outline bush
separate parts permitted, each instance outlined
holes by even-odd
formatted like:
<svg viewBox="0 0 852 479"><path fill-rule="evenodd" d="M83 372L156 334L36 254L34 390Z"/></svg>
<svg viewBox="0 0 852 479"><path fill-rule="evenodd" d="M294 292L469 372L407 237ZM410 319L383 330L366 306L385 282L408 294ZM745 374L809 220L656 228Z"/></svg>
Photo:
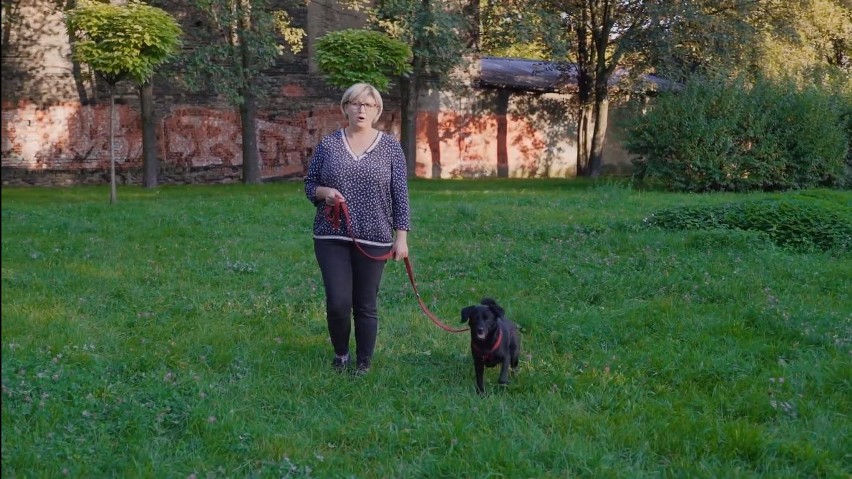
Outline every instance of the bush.
<svg viewBox="0 0 852 479"><path fill-rule="evenodd" d="M696 80L691 82L681 91L663 93L649 112L638 118L627 127L626 146L628 151L641 156L634 162L636 176L660 181L668 188L677 191L767 191L843 185L846 176L845 165L848 148L848 117L842 116L849 108L848 101L838 101L838 97L814 88L799 90L791 83L761 81L752 86L739 82Z"/></svg>
<svg viewBox="0 0 852 479"><path fill-rule="evenodd" d="M771 244L771 240L765 233L754 231L724 228L717 229L706 229L690 231L685 238L685 244L689 246L705 249L751 251L762 248L765 244Z"/></svg>
<svg viewBox="0 0 852 479"><path fill-rule="evenodd" d="M679 207L656 212L644 220L646 225L677 230L704 230L733 229L764 234L777 245L796 251L835 250L852 251L852 207L836 202L834 198L808 195L797 195L704 207Z"/></svg>

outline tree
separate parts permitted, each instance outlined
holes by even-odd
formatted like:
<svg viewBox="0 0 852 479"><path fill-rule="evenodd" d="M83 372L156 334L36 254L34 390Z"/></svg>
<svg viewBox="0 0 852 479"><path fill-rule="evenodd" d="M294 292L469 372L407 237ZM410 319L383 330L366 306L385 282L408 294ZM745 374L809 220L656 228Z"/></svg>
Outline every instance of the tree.
<svg viewBox="0 0 852 479"><path fill-rule="evenodd" d="M265 94L260 88L258 80L265 69L269 67L283 51L282 39L294 54L301 50L304 31L291 26L290 18L286 11L273 9L268 0L196 0L196 6L205 19L199 29L200 36L185 57L186 70L183 79L190 89L196 91L211 91L224 97L230 105L238 107L241 121L242 155L242 170L243 182L249 184L261 182L260 156L258 151L256 121L258 100Z"/></svg>
<svg viewBox="0 0 852 479"><path fill-rule="evenodd" d="M543 51L545 58L561 63L564 75L576 78L577 88L577 141L578 175L595 177L600 173L603 145L607 128L611 81L618 68L627 68L634 74L655 72L676 80L683 80L696 73L731 72L756 66L754 46L764 34L782 38L790 33L785 27L786 22L810 2L803 0L778 1L770 0L700 0L688 2L661 0L509 0L502 2L483 0L483 44L495 49L512 43L529 45L533 50Z"/></svg>
<svg viewBox="0 0 852 479"><path fill-rule="evenodd" d="M346 0L350 7L368 11L368 26L408 45L412 51L409 70L398 78L399 82L401 106L401 130L400 141L407 160L408 175L414 175L416 160L416 128L417 100L423 87L424 79L428 77L444 82L453 70L462 63L469 52L475 51L478 44L478 15L477 0L379 0L372 2L361 0Z"/></svg>
<svg viewBox="0 0 852 479"><path fill-rule="evenodd" d="M409 62L412 55L411 49L405 44L377 31L350 29L331 32L320 38L316 45L316 60L319 68L323 73L329 83L342 88L346 88L355 83L362 82L370 83L380 91L387 92L391 79L410 72Z"/></svg>
<svg viewBox="0 0 852 479"><path fill-rule="evenodd" d="M100 3L89 0L81 0L76 8L66 10L66 23L72 43L72 56L75 61L87 65L109 85L110 105L110 202L114 204L117 200L115 170L114 145L114 88L119 81L129 79L141 86L148 83L156 67L170 58L178 49L182 32L174 18L161 9L149 6L139 1L133 0L122 6ZM143 116L146 111L143 103ZM154 139L145 137L148 142Z"/></svg>
<svg viewBox="0 0 852 479"><path fill-rule="evenodd" d="M821 77L845 77L847 84L852 84L852 10L847 0L813 0L802 5L792 2L785 4L781 11L785 15L777 23L784 22L784 29L777 29L787 34L781 35L761 27L760 22L756 26L761 33L760 41L755 44L753 70L773 78L788 77L797 79L804 85L826 79ZM753 19L756 23L762 19Z"/></svg>
<svg viewBox="0 0 852 479"><path fill-rule="evenodd" d="M373 27L385 32L411 46L413 52L411 74L400 77L401 109L401 142L407 161L408 173L414 176L416 161L417 102L423 88L425 78L430 77L440 80L446 80L455 67L461 63L469 50L467 46L471 39L465 37L464 33L468 31L462 4L445 0L379 0L371 13L371 23Z"/></svg>

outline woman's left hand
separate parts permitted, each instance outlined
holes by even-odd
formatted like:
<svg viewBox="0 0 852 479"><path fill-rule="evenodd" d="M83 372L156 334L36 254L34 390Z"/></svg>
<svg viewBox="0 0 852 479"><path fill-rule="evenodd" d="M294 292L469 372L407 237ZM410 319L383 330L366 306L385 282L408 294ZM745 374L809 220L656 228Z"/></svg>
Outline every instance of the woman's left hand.
<svg viewBox="0 0 852 479"><path fill-rule="evenodd" d="M391 249L392 257L395 261L399 261L404 259L408 257L409 253L406 234L399 234L402 233L408 233L406 232L398 232L394 240L393 245Z"/></svg>

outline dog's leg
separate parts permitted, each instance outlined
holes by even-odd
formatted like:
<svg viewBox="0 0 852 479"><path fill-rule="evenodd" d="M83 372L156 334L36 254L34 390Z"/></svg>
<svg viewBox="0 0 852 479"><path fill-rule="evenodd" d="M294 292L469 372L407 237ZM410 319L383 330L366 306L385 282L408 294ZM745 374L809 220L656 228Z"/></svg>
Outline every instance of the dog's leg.
<svg viewBox="0 0 852 479"><path fill-rule="evenodd" d="M509 384L508 374L510 367L510 359L509 355L504 355L503 357L499 379L499 384L504 385Z"/></svg>
<svg viewBox="0 0 852 479"><path fill-rule="evenodd" d="M477 360L474 361L476 380L476 386L477 390L480 394L484 394L484 362Z"/></svg>
<svg viewBox="0 0 852 479"><path fill-rule="evenodd" d="M519 364L520 346L520 340L518 339L516 347L510 347L511 357L511 367L513 371L516 370Z"/></svg>

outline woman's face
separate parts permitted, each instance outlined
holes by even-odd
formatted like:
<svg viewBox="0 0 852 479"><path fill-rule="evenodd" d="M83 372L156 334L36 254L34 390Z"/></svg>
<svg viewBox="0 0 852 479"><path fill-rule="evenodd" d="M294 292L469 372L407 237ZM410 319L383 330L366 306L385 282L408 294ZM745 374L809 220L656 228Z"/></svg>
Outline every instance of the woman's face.
<svg viewBox="0 0 852 479"><path fill-rule="evenodd" d="M378 108L377 103L369 92L365 92L360 95L350 100L346 105L346 112L350 127L371 127L374 123L378 115Z"/></svg>

